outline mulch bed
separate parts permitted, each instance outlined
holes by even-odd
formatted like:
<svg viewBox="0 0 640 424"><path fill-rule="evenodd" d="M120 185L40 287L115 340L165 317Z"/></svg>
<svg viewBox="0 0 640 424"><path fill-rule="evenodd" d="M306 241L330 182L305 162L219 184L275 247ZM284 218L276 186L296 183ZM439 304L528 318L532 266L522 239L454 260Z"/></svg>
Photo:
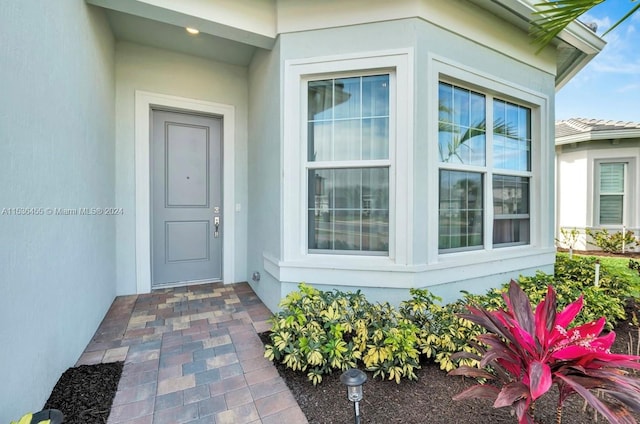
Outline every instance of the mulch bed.
<svg viewBox="0 0 640 424"><path fill-rule="evenodd" d="M364 386L364 397L360 404L360 412L363 424L416 424L420 423L439 424L482 423L498 424L503 423L515 424L517 420L509 408L494 409L490 400L475 400L453 401L452 397L471 385L475 382L468 378L448 376L437 364L426 362L416 373L418 381L403 380L400 384L388 380L372 379L372 373L367 373L368 379ZM340 373L335 373L324 377L322 383L314 387L307 379L305 373L292 371L280 364L276 364L280 374L290 389L308 420L312 424L344 424L354 422L353 404L347 400L346 388L340 381ZM566 402L563 408L562 424L607 423L602 416L595 417L593 410L585 406L581 397L575 395ZM555 388L536 402L535 413L536 421L541 424L556 424L557 392ZM638 340L637 327L633 327L627 322L621 322L616 328L617 339L612 351L629 354L628 343L631 334L633 338L634 351ZM262 343L269 343L267 333L261 333ZM640 416L635 415L636 419L640 422Z"/></svg>
<svg viewBox="0 0 640 424"><path fill-rule="evenodd" d="M450 377L434 363L424 363L417 373L418 381L403 380L400 385L392 381L373 379L370 372L364 387L364 398L360 405L362 424L416 424L420 423L441 424L476 423L489 422L493 424L509 423L513 424L517 421L508 408L494 409L489 400L469 400L454 402L452 397L474 383L470 378ZM101 424L106 423L121 374L123 362L86 365L68 369L60 378L43 409L53 408L63 411L67 424ZM308 381L304 373L292 371L277 363L278 371L288 385L310 424L344 424L353 422L353 404L347 400L345 386L339 381L340 373L324 376L322 384L314 386ZM563 407L562 424L606 423L601 415L596 419L592 410L586 408L581 398L574 396ZM623 321L616 328L617 339L613 351L629 354L628 342L632 339L634 354L639 340L638 329ZM554 424L557 392L551 391L536 403L536 419L541 424ZM261 333L262 342L268 342L267 333Z"/></svg>
<svg viewBox="0 0 640 424"><path fill-rule="evenodd" d="M65 416L64 424L102 424L106 423L122 372L124 362L116 362L92 365L82 365L65 371L55 386L43 409L59 409Z"/></svg>
<svg viewBox="0 0 640 424"><path fill-rule="evenodd" d="M518 422L509 408L494 409L489 400L469 400L454 402L451 398L475 382L469 378L450 377L434 363L425 361L416 373L418 381L403 380L400 385L392 381L373 379L370 372L364 387L364 400L359 404L363 424L411 424L426 423L435 424L485 423L497 424ZM60 409L65 415L65 424L101 424L106 423L122 372L123 362L86 365L68 369L57 383L43 409ZM275 365L311 424L345 424L354 422L353 404L347 400L345 387L340 381L340 373L324 376L321 384L314 386L308 381L305 373L292 371L279 364ZM603 416L595 417L593 410L587 407L579 396L575 396L563 405L562 424L605 423ZM617 340L613 347L613 352L639 354L640 332L628 322L621 322L616 327ZM552 391L537 401L535 413L537 422L541 424L551 424L556 422L557 391ZM596 254L600 256L615 256L640 259L640 252L628 253L624 255L575 251L574 254ZM638 311L638 305L629 305L627 312L630 317L632 311ZM264 343L269 343L266 332L261 335ZM635 419L640 423L640 415L634 415ZM633 352L628 351L631 340Z"/></svg>

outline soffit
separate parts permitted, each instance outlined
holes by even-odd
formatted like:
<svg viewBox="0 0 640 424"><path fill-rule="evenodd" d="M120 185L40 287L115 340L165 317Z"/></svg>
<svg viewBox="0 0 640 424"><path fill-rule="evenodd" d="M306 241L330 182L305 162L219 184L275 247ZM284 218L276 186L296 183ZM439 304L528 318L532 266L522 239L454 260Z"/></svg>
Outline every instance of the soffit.
<svg viewBox="0 0 640 424"><path fill-rule="evenodd" d="M187 33L184 27L162 22L112 10L106 10L107 16L112 30L116 39L170 50L236 65L247 66L250 62L256 47L203 32L194 36Z"/></svg>
<svg viewBox="0 0 640 424"><path fill-rule="evenodd" d="M247 65L256 47L269 49L273 47L278 33L285 29L284 23L297 21L297 17L306 22L312 16L319 16L319 12L309 13L314 8L325 9L333 4L296 0L182 0L178 3L174 0L86 0L87 2L107 9L110 21L116 38L148 45L165 48L240 65ZM574 21L559 36L556 42L556 88L560 88L591 60L604 46L604 41L584 25ZM533 18L534 4L541 0L468 0L477 6L527 32ZM362 7L365 3L358 0L343 0L339 9L332 8L334 21L339 17L344 21L346 6L363 13L347 13L351 17L362 15L378 19L372 9L384 8L385 1L371 0L376 7L369 7L367 13ZM425 0L402 0L394 4L392 19L419 15ZM280 9L293 7L299 3L311 9L287 16L280 16ZM191 37L183 31L185 26L194 26L202 32L196 37ZM383 17L390 19L388 12ZM343 26L349 23L341 21ZM436 3L448 4L441 1Z"/></svg>

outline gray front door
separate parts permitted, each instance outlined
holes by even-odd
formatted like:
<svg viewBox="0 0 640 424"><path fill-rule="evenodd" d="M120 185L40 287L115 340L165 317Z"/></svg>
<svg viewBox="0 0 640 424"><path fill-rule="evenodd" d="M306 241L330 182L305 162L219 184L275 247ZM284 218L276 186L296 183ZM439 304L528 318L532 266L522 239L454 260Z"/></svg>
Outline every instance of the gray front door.
<svg viewBox="0 0 640 424"><path fill-rule="evenodd" d="M152 114L151 163L152 287L203 280L221 280L222 272L222 166L221 157L222 123L220 118L165 111L153 110Z"/></svg>

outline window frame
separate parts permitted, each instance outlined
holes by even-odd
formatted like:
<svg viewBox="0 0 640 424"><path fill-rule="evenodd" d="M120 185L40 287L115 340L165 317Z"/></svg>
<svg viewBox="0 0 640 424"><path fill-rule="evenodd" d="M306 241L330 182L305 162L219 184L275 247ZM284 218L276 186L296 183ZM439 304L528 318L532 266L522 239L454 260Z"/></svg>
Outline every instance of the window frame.
<svg viewBox="0 0 640 424"><path fill-rule="evenodd" d="M462 256L500 253L506 255L513 252L546 244L547 235L542 224L553 220L553 215L548 218L538 201L536 205L532 200L541 198L541 187L549 188L554 182L545 174L547 167L542 166L543 162L550 161L554 152L549 140L553 140L549 132L550 128L543 126L550 121L548 105L551 99L541 93L432 54L431 59L430 85L432 92L438 93L440 82L454 85L486 96L486 122L493 122L493 102L494 98L531 109L531 124L530 171L527 172L493 168L493 125L486 127L486 161L484 166L453 164L440 162L438 143L439 99L437 94L430 99L430 115L429 121L431 126L428 149L431 157L430 165L436 170L432 174L429 189L438 200L429 210L428 227L429 234L436 234L428 239L428 261L432 263L455 261ZM448 170L480 173L483 177L483 243L478 248L439 250L439 174L442 169ZM493 175L501 175L525 177L529 178L529 242L525 244L517 243L493 244Z"/></svg>
<svg viewBox="0 0 640 424"><path fill-rule="evenodd" d="M594 192L594 218L595 226L599 227L616 228L621 228L627 225L629 218L629 203L631 195L630 185L631 183L630 178L633 171L634 164L632 158L600 158L594 160L594 174L595 176L593 184ZM623 174L624 181L622 211L622 222L619 224L604 224L600 222L601 192L600 193L601 175L601 164L620 164L624 165Z"/></svg>
<svg viewBox="0 0 640 424"><path fill-rule="evenodd" d="M340 72L328 74L310 74L302 77L302 82L307 89L309 82L324 80L331 80L382 75L389 75L389 107L388 119L389 133L387 159L371 159L329 160L313 161L308 159L308 149L309 145L308 132L303 130L301 141L305 155L305 159L303 163L304 171L303 176L305 199L309 199L308 186L309 171L314 170L363 169L388 169L389 202L388 207L389 215L387 224L389 234L387 251L356 250L320 249L310 249L308 237L310 232L309 211L308 203L305 204L305 217L306 223L304 235L307 255L345 255L374 256L389 256L391 237L391 226L392 208L395 191L392 183L396 167L394 160L396 128L396 86L397 82L395 68ZM308 89L301 91L302 104L308 105ZM309 120L304 120L307 125Z"/></svg>
<svg viewBox="0 0 640 424"><path fill-rule="evenodd" d="M306 271L314 269L349 269L358 270L387 269L399 264L406 265L411 259L412 241L410 225L412 221L412 203L413 167L411 162L413 143L413 49L400 49L385 51L304 59L286 60L284 69L283 122L282 182L281 261L265 254L265 264L278 265L273 271L282 280L299 281L309 277ZM395 76L392 86L395 96L390 95L390 129L389 164L390 169L389 178L389 251L382 256L365 254L317 253L308 251L308 233L307 174L308 170L306 117L307 113L307 81L325 78L345 77L349 75L378 74L382 72ZM346 160L340 167L347 167L354 162Z"/></svg>

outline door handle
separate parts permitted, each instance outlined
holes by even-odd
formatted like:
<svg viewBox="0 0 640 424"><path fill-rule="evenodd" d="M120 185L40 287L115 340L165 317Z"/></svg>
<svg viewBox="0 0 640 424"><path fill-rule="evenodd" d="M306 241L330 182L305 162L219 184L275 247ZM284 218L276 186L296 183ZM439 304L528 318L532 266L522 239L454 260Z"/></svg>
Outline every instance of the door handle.
<svg viewBox="0 0 640 424"><path fill-rule="evenodd" d="M215 227L214 234L214 238L218 238L219 236L219 231L220 219L217 215L215 218L214 216L214 229Z"/></svg>

